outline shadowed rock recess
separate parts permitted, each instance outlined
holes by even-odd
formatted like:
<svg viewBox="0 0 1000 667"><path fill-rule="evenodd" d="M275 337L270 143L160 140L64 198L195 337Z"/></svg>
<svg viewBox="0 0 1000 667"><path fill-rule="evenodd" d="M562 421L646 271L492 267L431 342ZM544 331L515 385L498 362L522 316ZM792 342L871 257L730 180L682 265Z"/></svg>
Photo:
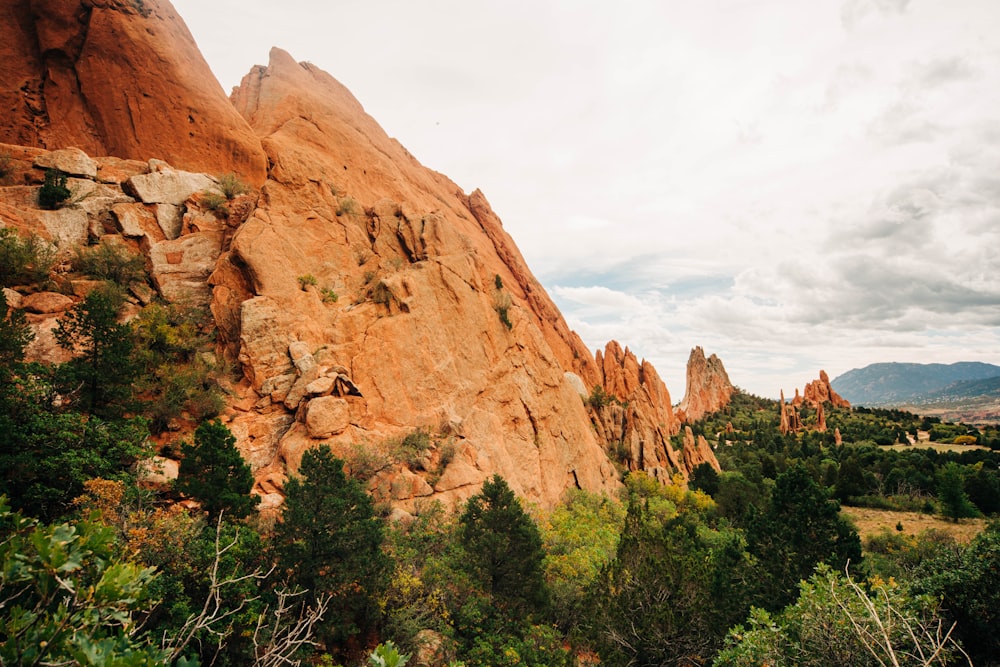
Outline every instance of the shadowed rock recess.
<svg viewBox="0 0 1000 667"><path fill-rule="evenodd" d="M372 495L408 512L430 498L453 505L477 493L485 479L498 472L526 499L551 507L571 488L610 492L619 487L622 470L645 470L666 482L706 461L718 466L709 447L688 440L676 451L669 440L681 430L666 386L653 367L613 341L593 357L539 284L481 191L465 194L453 181L423 166L366 114L357 100L330 75L275 48L267 66L255 66L226 101L179 16L167 2L64 1L10 3L0 10L6 42L0 81L0 98L9 115L0 133L22 184L2 188L0 222L56 240L62 253L103 236L115 236L144 252L155 290L163 300L209 306L218 328L218 353L233 361L242 374L223 416L254 471L264 508L280 506L284 481L297 470L304 450L326 443L354 469L369 468ZM70 180L98 192L80 207L42 213L28 196L53 156L90 166ZM220 173L239 172L258 189L231 202L227 216L213 216L201 198ZM33 315L37 332L51 331L54 313ZM55 353L52 344L32 349L36 359Z"/></svg>

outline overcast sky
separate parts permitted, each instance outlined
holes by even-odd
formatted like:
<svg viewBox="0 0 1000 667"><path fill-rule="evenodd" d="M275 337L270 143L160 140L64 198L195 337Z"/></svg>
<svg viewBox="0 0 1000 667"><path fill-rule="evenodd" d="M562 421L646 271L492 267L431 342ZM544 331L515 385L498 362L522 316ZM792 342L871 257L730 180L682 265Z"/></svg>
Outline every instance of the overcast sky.
<svg viewBox="0 0 1000 667"><path fill-rule="evenodd" d="M593 350L613 338L655 364L677 402L683 396L685 360L695 344L719 355L736 385L762 396L790 393L826 370L832 377L873 362L1000 361L1000 0L677 0L610 2L534 0L347 0L341 1L173 0L227 92L274 45L315 64L345 84L379 123L425 165L447 175L467 191L481 188L568 321Z"/></svg>

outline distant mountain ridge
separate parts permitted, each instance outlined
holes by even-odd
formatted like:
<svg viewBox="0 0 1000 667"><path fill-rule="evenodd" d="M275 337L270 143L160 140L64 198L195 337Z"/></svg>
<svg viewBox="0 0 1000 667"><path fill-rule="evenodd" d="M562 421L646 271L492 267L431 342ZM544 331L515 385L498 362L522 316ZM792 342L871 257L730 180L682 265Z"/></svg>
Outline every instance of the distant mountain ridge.
<svg viewBox="0 0 1000 667"><path fill-rule="evenodd" d="M885 406L928 401L933 395L939 400L945 395L959 395L967 397L995 390L995 384L985 383L981 385L976 383L993 379L1000 383L1000 366L979 362L958 362L953 364L885 363L872 364L860 369L854 369L835 378L831 384L835 390L854 405L875 406Z"/></svg>

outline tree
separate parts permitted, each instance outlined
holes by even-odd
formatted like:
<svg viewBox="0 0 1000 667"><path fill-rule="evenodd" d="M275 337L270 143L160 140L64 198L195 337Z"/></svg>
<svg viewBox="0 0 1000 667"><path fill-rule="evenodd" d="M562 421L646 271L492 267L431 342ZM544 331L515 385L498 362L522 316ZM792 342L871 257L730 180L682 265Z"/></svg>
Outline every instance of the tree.
<svg viewBox="0 0 1000 667"><path fill-rule="evenodd" d="M979 516L979 512L972 503L965 491L965 477L962 466L952 460L940 468L937 475L938 479L937 494L938 499L941 504L941 514L955 522L962 518Z"/></svg>
<svg viewBox="0 0 1000 667"><path fill-rule="evenodd" d="M689 485L692 490L700 490L713 497L718 493L720 482L718 473L711 464L706 462L700 464L693 469Z"/></svg>
<svg viewBox="0 0 1000 667"><path fill-rule="evenodd" d="M799 582L809 576L818 563L824 562L841 569L848 561L858 563L861 559L861 548L859 536L839 514L839 504L828 496L825 490L816 483L802 465L796 465L777 477L770 504L765 511L749 518L747 524L747 538L750 553L757 558L761 571L759 597L760 605L771 611L780 609L795 599Z"/></svg>
<svg viewBox="0 0 1000 667"><path fill-rule="evenodd" d="M194 446L184 442L181 446L182 459L176 484L177 490L200 501L212 520L224 511L228 517L241 518L247 516L255 509L258 501L250 495L254 480L251 470L235 446L236 439L225 425L217 420L202 423L195 431Z"/></svg>
<svg viewBox="0 0 1000 667"><path fill-rule="evenodd" d="M118 559L114 556L113 534L110 528L88 521L48 526L11 511L4 498L0 495L0 533L5 537L0 543L0 597L3 601L3 613L0 617L0 664L19 665L113 665L121 667L153 667L170 663L167 652L155 646L149 638L138 633L139 617L150 610L154 603L149 594L149 586L155 576L154 569ZM194 664L178 656L177 667Z"/></svg>
<svg viewBox="0 0 1000 667"><path fill-rule="evenodd" d="M64 373L73 391L80 390L84 400L84 411L103 416L118 416L128 408L138 368L133 358L133 342L131 325L117 322L124 299L122 292L115 286L107 283L88 294L84 300L60 318L54 335L61 348L81 354L64 365Z"/></svg>
<svg viewBox="0 0 1000 667"><path fill-rule="evenodd" d="M0 378L6 382L14 371L14 365L23 361L25 348L33 340L34 335L27 321L24 311L18 309L9 311L6 293L0 288Z"/></svg>
<svg viewBox="0 0 1000 667"><path fill-rule="evenodd" d="M460 540L468 555L467 565L471 576L494 603L513 613L543 611L548 603L548 594L543 575L544 550L538 528L524 511L515 495L501 476L496 475L485 482L480 493L470 498L460 520Z"/></svg>
<svg viewBox="0 0 1000 667"><path fill-rule="evenodd" d="M975 537L967 547L957 550L943 550L935 557L922 563L915 576L914 588L917 593L927 593L941 600L942 607L948 619L957 623L956 632L975 664L995 664L996 657L1000 655L1000 633L996 632L1000 624L1000 524L992 523L985 530Z"/></svg>
<svg viewBox="0 0 1000 667"><path fill-rule="evenodd" d="M971 665L953 636L955 625L942 619L938 604L930 598L914 596L893 581L874 580L863 587L846 574L840 575L822 564L810 579L801 583L797 601L778 614L773 615L762 609L753 609L747 624L733 628L728 635L726 648L720 652L714 664L718 667L748 667L760 665L795 665L803 667L868 667L872 665L893 665L897 667L924 667L960 664L958 658Z"/></svg>
<svg viewBox="0 0 1000 667"><path fill-rule="evenodd" d="M342 642L371 628L377 618L376 596L384 588L390 569L389 561L381 549L384 535L383 525L375 515L371 500L358 481L345 476L342 460L335 458L327 445L304 453L298 475L291 478L285 485L286 504L281 520L276 526L272 544L280 573L291 587L297 586L308 591L305 601L312 604L323 595L332 595L329 613L321 625L320 634L329 641Z"/></svg>
<svg viewBox="0 0 1000 667"><path fill-rule="evenodd" d="M633 499L630 503L625 526L615 559L600 573L590 605L594 640L603 664L614 666L703 664L721 645L727 628L744 618L749 608L749 561L741 534L733 529L713 530L701 522L696 512L686 511L663 524L649 514L645 501Z"/></svg>
<svg viewBox="0 0 1000 667"><path fill-rule="evenodd" d="M5 494L16 509L48 521L57 519L68 509L72 500L82 492L84 482L95 477L112 479L127 476L132 465L147 452L148 427L142 418L104 419L71 411L60 411L54 407L56 392L44 377L44 368L34 368L6 381L0 381L0 493Z"/></svg>

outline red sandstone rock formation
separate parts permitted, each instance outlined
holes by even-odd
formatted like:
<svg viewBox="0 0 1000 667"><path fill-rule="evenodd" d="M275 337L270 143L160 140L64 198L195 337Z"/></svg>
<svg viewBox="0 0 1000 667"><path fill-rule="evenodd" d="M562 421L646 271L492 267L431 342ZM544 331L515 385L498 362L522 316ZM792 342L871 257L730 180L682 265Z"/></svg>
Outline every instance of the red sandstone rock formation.
<svg viewBox="0 0 1000 667"><path fill-rule="evenodd" d="M684 423L692 423L711 413L716 412L728 405L735 390L729 379L721 360L713 353L707 360L702 348L699 346L692 349L687 366L685 395L676 411L678 420Z"/></svg>
<svg viewBox="0 0 1000 667"><path fill-rule="evenodd" d="M267 165L260 142L229 102L180 17L167 1L147 0L140 4L126 0L9 0L0 4L0 17L4 38L0 43L0 105L5 117L0 126L0 142L53 149L76 146L92 156L106 155L143 160L157 157L181 169L216 174L233 171L257 185L264 181Z"/></svg>
<svg viewBox="0 0 1000 667"><path fill-rule="evenodd" d="M83 102L116 94L96 72L101 71L91 42L113 28L122 34L126 55L139 44L163 64L151 70L155 79L172 78L162 69L179 58L192 72L153 84L140 69L121 73L124 90L146 92L166 117L182 108L200 129L204 119L218 118L223 136L234 127L203 86L200 56L168 3L149 3L151 16L135 14L130 3L97 0L78 12L72 2L54 3L67 23L57 41L28 1L5 7L0 15L24 44L44 33L51 44L61 44L83 87L57 99L46 85L41 123L29 127L16 112L3 135L31 145L60 145L69 138L95 152L113 151L120 157L92 159L84 153L18 149L17 167L24 183L37 183L44 167L57 159L81 172L72 184L93 193L84 208L38 212L32 187L4 188L0 195L1 223L39 232L58 243L61 252L108 234L145 252L155 288L164 299L209 304L218 326L220 352L239 362L244 375L225 416L255 474L265 508L279 505L284 478L297 469L304 450L325 443L350 461L359 453L389 461L371 482L372 493L404 510L429 497L455 504L477 492L483 480L497 472L526 498L550 507L571 487L610 492L621 484L607 452L621 442L631 469L645 470L666 481L704 461L717 465L711 450L698 442L675 453L669 439L679 431L666 386L653 368L613 342L594 359L534 277L481 192L466 195L449 179L420 165L398 142L389 138L346 89L327 74L276 49L267 67L255 67L234 92L231 100L258 138L271 168L258 193L230 202L230 214L219 217L202 208L202 192L215 186L209 177L175 167L209 169L184 150L186 128L149 121L161 142L178 144L177 164L120 159L150 155L146 127L126 131L103 116L68 122L53 109L94 110ZM417 464L394 461L391 442L419 428L431 433L431 445ZM598 384L617 400L605 410L588 413L584 398ZM222 143L199 142L207 159L232 160L241 153ZM90 28L81 36L69 29L81 21ZM174 92L194 87L182 104ZM112 56L107 67L127 67Z"/></svg>
<svg viewBox="0 0 1000 667"><path fill-rule="evenodd" d="M819 379L811 382L806 385L803 391L803 400L815 406L828 402L835 407L850 408L850 403L837 394L833 389L830 383L829 377L825 371L821 369Z"/></svg>

